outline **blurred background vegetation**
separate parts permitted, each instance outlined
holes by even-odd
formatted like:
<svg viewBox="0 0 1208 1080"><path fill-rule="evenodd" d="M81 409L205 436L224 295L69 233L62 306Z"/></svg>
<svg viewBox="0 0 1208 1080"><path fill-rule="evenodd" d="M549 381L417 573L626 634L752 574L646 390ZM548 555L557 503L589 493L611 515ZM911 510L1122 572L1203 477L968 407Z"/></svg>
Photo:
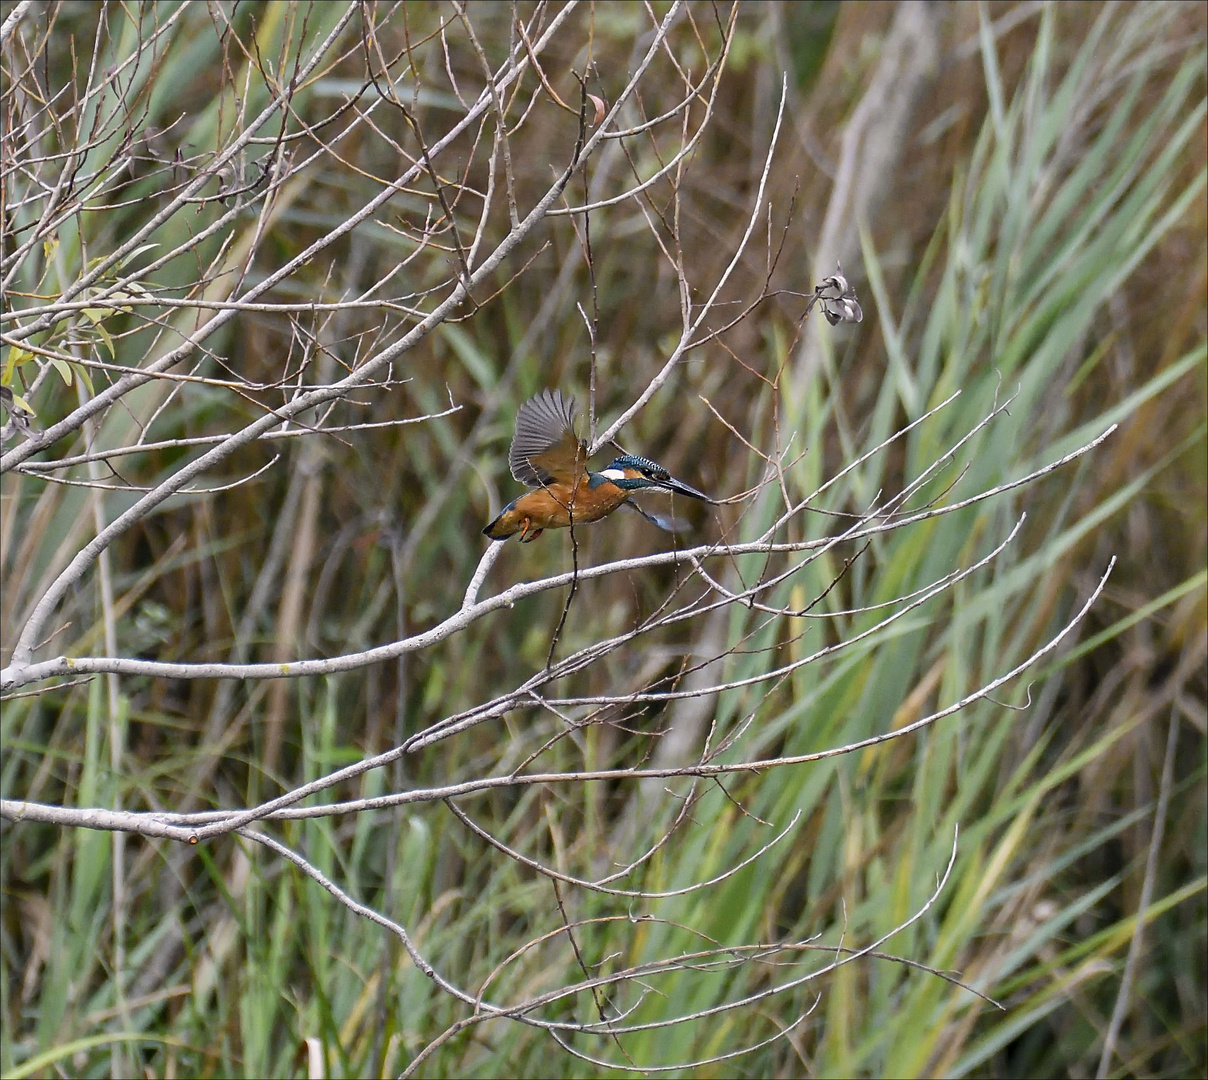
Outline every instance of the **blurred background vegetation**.
<svg viewBox="0 0 1208 1080"><path fill-rule="evenodd" d="M597 1076L678 1064L676 1075L1203 1076L1208 1069L1206 682L1208 223L1205 219L1205 4L744 4L740 7L712 122L679 177L678 235L690 276L706 295L734 253L760 179L787 72L785 124L768 178L769 238L748 250L723 298L735 306L759 295L783 237L770 297L723 337L692 352L619 439L701 489L724 496L755 485L765 467L718 417L767 451L790 448L786 478L799 498L959 388L958 402L818 498L785 539L837 533L882 491L897 491L1010 395L1016 400L948 465L930 496L957 499L1056 459L1117 421L1121 428L1087 458L1009 496L878 538L808 620L736 608L669 626L542 692L558 698L635 692L699 659L709 682L759 679L721 694L625 711L572 739L535 703L349 782L332 800L507 773L551 739L535 766L545 773L686 762L706 737L737 737L728 760L806 753L869 737L938 710L1020 662L1065 624L1115 555L1118 565L1090 616L1037 671L918 734L838 759L738 776L721 787L613 782L500 789L457 805L511 848L574 877L596 878L646 851L695 800L666 845L620 888L674 891L735 866L801 813L787 838L719 886L653 901L562 888L489 846L439 803L273 826L356 898L402 921L436 969L468 989L487 981L492 1001L529 996L584 977L564 934L512 952L577 918L577 950L592 973L718 944L813 941L831 952L676 971L617 997L631 1025L701 1011L701 1019L611 1040L566 1038L579 1057L536 1028L498 1019L459 1031L421 1065L421 1076ZM427 337L394 371L396 383L340 406L344 424L459 410L429 423L292 442L254 483L168 502L109 551L117 641L105 642L99 574L74 591L53 626L71 622L54 651L178 660L279 659L366 649L427 627L454 609L485 546L479 529L516 491L504 464L516 406L545 385L586 398L594 347L577 306L596 312L596 413L610 421L643 390L679 337L681 295L647 217L672 213L668 187L592 212L589 274L579 218L553 217L499 268L497 293ZM467 1010L434 987L390 937L263 849L232 837L196 848L8 820L3 824L0 1071L5 1075L306 1075L317 1051L329 1075L393 1075ZM257 683L105 678L3 702L3 796L48 803L178 811L250 805L391 745L542 669L566 595L548 592L402 661L325 679ZM90 59L113 68L156 26L168 26L131 85L143 162L69 221L7 283L10 311L54 295L161 206L166 178L229 136L239 107L269 100L258 66L327 34L342 4L35 5L5 48L5 94L33 55L48 91L77 84ZM13 469L2 477L4 661L29 606L95 527L96 493ZM364 204L398 168L387 136L363 125L291 183L275 204L248 280L263 278ZM302 301L359 292L394 272L432 199L404 193L269 294ZM578 101L573 71L589 70L588 91L612 101L652 26L642 4L577 7L545 57L555 92ZM120 445L151 416L160 440L232 431L283 397L151 385L99 420L90 445ZM317 325L270 312L244 312L207 341L204 374L273 384ZM644 619L678 579L668 567L581 583L558 648L566 654ZM1023 512L1026 528L1002 558L872 642L767 682L769 671L872 625L866 611L982 557ZM959 854L941 899L886 949L958 976L1003 1004L1004 1012L927 972L871 958L738 1010L707 1012L830 962L836 946L862 947L920 909L943 871L959 824ZM481 66L463 34L449 34L450 52L426 51L415 112L431 142L481 86ZM159 347L161 329L113 308L38 340L135 367ZM513 145L517 203L528 207L569 159L575 118L550 108ZM676 149L674 124L665 142L610 143L567 191L570 205L620 192ZM315 383L401 332L398 312L366 307L324 322ZM235 287L220 272L258 227L255 212L147 278L148 289L210 277L210 299ZM324 70L293 103L302 122L331 115L364 71L356 18ZM578 536L580 566L682 544L629 514ZM857 328L801 321L802 297L839 260L859 291L866 318ZM551 533L534 545L506 545L489 589L570 568L569 538ZM755 538L783 508L768 488L744 504L693 518L695 538ZM671 35L676 57L698 76L716 52L730 9L700 3ZM448 5L376 6L385 51L431 34ZM855 544L786 581L769 603L799 610L828 588ZM182 448L127 457L102 479L152 485L188 457ZM46 428L87 393L78 375L45 380L31 405ZM494 63L507 53L510 6L471 5L476 34ZM203 230L225 207L214 191L155 236L165 248ZM413 265L383 292L417 292L450 272L453 254ZM466 136L440 165L478 183L483 149ZM6 150L5 257L24 236ZM681 89L671 77L642 91L648 117L673 105ZM6 380L19 392L32 359L5 346ZM233 480L270 460L255 446L226 464ZM584 994L548 1016L592 1021L596 1003ZM120 489L104 495L108 521L135 497ZM764 560L737 560L730 583L759 575ZM183 333L197 313L176 308L160 316ZM34 461L82 452L69 438ZM761 1042L740 1058L690 1065Z"/></svg>

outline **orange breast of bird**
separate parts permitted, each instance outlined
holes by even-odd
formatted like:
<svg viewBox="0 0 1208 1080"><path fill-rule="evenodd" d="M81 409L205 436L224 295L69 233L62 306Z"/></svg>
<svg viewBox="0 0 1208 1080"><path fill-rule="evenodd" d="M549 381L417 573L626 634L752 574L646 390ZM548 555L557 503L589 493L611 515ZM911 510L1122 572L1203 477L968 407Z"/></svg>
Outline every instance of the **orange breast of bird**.
<svg viewBox="0 0 1208 1080"><path fill-rule="evenodd" d="M502 540L520 532L522 542L531 542L546 528L566 528L573 524L588 524L605 517L625 501L629 492L606 480L592 489L585 477L572 494L567 485L554 483L523 495L507 506L485 531L491 539Z"/></svg>

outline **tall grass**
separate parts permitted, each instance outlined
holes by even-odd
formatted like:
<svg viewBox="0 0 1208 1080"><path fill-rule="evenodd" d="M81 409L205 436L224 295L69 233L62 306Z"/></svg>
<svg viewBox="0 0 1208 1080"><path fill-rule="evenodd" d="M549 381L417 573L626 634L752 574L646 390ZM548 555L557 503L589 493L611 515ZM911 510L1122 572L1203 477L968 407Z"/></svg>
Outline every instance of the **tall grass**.
<svg viewBox="0 0 1208 1080"><path fill-rule="evenodd" d="M436 971L492 1001L515 1001L639 965L717 949L705 958L552 1004L540 1019L592 1024L604 1009L627 1034L560 1037L509 1018L479 1022L413 964L397 941L265 847L235 834L193 846L27 822L4 822L0 1069L4 1074L317 1075L396 1075L437 1040L419 1075L599 1076L668 1067L677 1075L1054 1075L1097 1071L1133 936L1144 932L1107 1073L1202 1074L1205 1064L1205 825L1205 89L1202 9L1165 5L1043 9L1015 24L951 12L942 29L945 57L889 188L906 192L859 226L861 327L831 330L781 293L719 343L694 351L618 438L719 496L755 487L767 468L716 417L768 452L784 451L783 482L692 522L700 537L755 540L795 501L823 489L779 538L837 537L868 507L943 462L909 507L944 506L1026 475L1119 424L1097 451L1036 484L863 541L839 541L758 599L663 628L540 690L546 702L726 683L694 699L622 705L573 733L538 701L321 793L314 802L361 799L527 769L549 774L683 764L708 745L728 764L821 752L894 730L944 708L1023 661L1071 620L1114 555L1119 565L1093 614L1037 670L918 732L839 757L718 778L511 785L457 800L274 823L272 833L351 896L401 924ZM788 223L776 287L796 289L825 208L822 170L888 30L874 6L845 6L818 71L807 66L795 4L741 12L715 122L678 184L591 214L592 274L584 269L582 223L560 219L498 272L498 295L438 331L393 375L407 381L349 408L358 422L462 410L421 424L291 447L257 483L168 503L113 547L108 591L99 568L64 607L73 656L119 652L164 660L284 659L356 651L424 629L461 601L491 508L515 494L503 464L514 409L538 387L560 385L584 400L594 354L599 416L615 418L659 369L680 328L678 284L656 242L659 213L675 222L696 281L716 282L747 212L771 128L784 49L797 50L796 131L772 161L770 248ZM546 667L565 592L524 599L422 654L330 677L254 684L109 677L3 702L3 796L40 803L180 811L248 806L390 747ZM259 66L189 5L147 7L141 27L109 11L99 62L116 67L161 27L127 94L176 147L214 148L273 98ZM267 235L249 276L269 274L376 191L366 175L395 164L389 138L360 130L256 214L146 278L147 288L180 285L204 268L208 300L235 294L241 260ZM5 661L22 616L95 527L96 494L11 470L3 476ZM309 334L323 334L322 382L407 325L399 313L368 311L321 324L249 312L209 340L197 374L272 382ZM11 292L56 295L143 224L171 166L171 154L148 176L121 180L98 212L70 217ZM161 438L229 431L283 400L277 387L236 401L220 387L152 383L98 420L89 447L121 446L154 417ZM306 300L365 289L414 251L400 222L427 214L432 199L407 192L281 290ZM554 652L563 658L640 623L689 575L681 566L580 581ZM135 366L175 346L199 316L179 307L151 326L114 306L39 342ZM578 19L549 70L581 70L588 48L607 89L650 29L636 5L606 5ZM230 16L264 56L288 58L335 27L341 6L264 4ZM575 536L580 567L685 542L621 514ZM599 199L659 167L654 139L629 153L610 143L566 200ZM491 589L569 569L570 541L559 533L500 554ZM999 558L864 640L780 675L779 669L875 628L908 595L988 555L1028 515ZM519 202L545 189L567 132L543 119L515 163ZM92 48L98 13L64 8L47 47L60 72ZM431 136L458 105L436 50L426 56L416 108ZM801 556L753 554L709 566L726 589L786 570ZM697 72L720 36L711 8L674 39L679 61ZM153 240L166 251L225 212L214 198L166 221ZM45 428L80 404L81 384L56 374L33 403ZM299 88L298 114L338 101L350 72L336 64ZM122 482L152 484L181 464L183 450L169 449L118 465ZM444 10L406 5L381 30L419 42ZM655 846L653 856L605 892L551 881L523 858L575 879L601 879ZM757 295L767 267L762 250L744 259L727 300ZM507 14L475 23L492 59L507 48ZM960 391L956 399L828 486L827 480ZM99 137L81 168L101 173L122 132ZM449 272L452 252L415 268L416 289ZM467 80L478 60L453 36L451 69ZM919 914L874 955L836 964ZM137 496L117 490L99 502L109 521ZM229 462L233 477L265 464L251 451ZM507 858L454 810L521 855Z"/></svg>

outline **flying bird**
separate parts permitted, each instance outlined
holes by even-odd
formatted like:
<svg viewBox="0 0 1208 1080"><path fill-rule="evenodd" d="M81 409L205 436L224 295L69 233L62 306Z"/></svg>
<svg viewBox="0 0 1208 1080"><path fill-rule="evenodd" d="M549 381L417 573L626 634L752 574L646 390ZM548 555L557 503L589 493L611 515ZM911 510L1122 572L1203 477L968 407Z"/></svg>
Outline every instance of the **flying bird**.
<svg viewBox="0 0 1208 1080"><path fill-rule="evenodd" d="M646 458L627 454L615 458L604 470L595 473L587 468L587 444L574 433L575 399L565 399L559 391L546 389L519 407L508 461L514 479L535 489L510 502L482 532L492 540L502 541L518 533L523 543L534 541L545 530L595 522L627 504L660 528L675 531L665 518L647 512L630 499L637 491L660 490L707 502L713 501L698 490L672 477L665 468Z"/></svg>

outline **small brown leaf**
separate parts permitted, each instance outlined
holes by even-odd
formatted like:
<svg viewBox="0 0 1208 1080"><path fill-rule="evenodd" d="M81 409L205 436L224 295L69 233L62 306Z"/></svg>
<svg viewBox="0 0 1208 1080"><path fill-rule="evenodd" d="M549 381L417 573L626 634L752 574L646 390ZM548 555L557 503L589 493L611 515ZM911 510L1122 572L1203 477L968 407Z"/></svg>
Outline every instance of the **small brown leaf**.
<svg viewBox="0 0 1208 1080"><path fill-rule="evenodd" d="M596 95L588 94L587 96L590 102L592 102L595 108L595 117L592 123L592 127L600 124L604 118L606 113L606 104L604 100Z"/></svg>

